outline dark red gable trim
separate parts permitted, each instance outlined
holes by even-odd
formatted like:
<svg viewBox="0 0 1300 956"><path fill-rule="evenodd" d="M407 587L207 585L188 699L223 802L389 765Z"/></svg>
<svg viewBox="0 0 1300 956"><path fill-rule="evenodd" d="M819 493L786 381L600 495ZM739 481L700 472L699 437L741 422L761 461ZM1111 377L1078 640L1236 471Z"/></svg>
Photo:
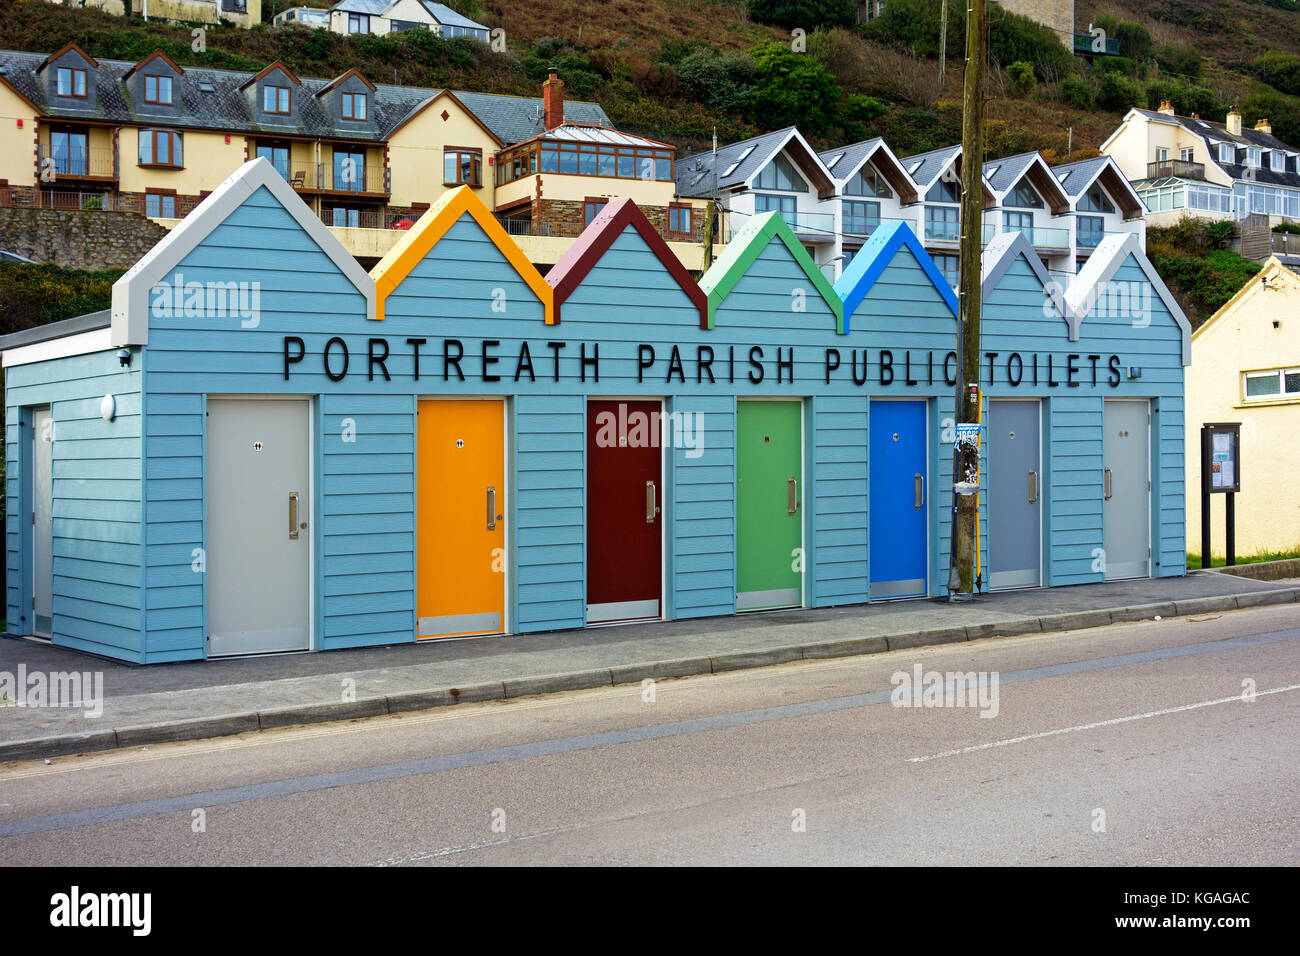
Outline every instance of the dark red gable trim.
<svg viewBox="0 0 1300 956"><path fill-rule="evenodd" d="M708 330L708 298L634 202L628 198L620 198L609 202L546 275L546 280L554 289L554 323L560 323L562 305L629 224L634 227L700 313L700 329Z"/></svg>

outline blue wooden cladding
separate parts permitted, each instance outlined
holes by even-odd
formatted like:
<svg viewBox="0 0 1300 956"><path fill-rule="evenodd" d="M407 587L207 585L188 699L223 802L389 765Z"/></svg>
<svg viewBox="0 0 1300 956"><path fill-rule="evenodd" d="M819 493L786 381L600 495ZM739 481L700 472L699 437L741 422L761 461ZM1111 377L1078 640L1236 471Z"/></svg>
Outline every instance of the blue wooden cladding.
<svg viewBox="0 0 1300 956"><path fill-rule="evenodd" d="M629 200L611 203L545 278L535 271L468 187L446 195L367 276L263 159L247 164L117 283L108 328L6 343L7 621L11 633L32 634L37 589L49 587L54 644L139 663L202 659L209 655L209 465L208 402L214 398L300 399L310 404L310 487L296 488L311 571L304 613L312 650L416 641L420 558L445 542L420 539L418 404L420 398L505 399L506 478L489 491L507 529L500 561L506 634L586 626L588 400L661 401L662 484L662 617L693 618L737 613L737 402L756 398L802 403L802 472L791 478L791 512L801 514L803 543L795 557L805 607L835 606L916 593L870 582L921 581L925 595L945 594L951 528L953 415L958 330L956 298L916 237L902 222L877 229L832 289L776 213L754 217L697 284ZM1107 400L1138 400L1150 409L1150 575L1184 574L1183 369L1188 360L1187 322L1132 238L1107 237L1067 291L1055 287L1023 236L999 236L985 251L981 380L985 398L1039 402L1041 412L1039 495L1043 586L1085 583L1106 578ZM53 421L50 582L34 575L33 420L46 407ZM921 431L900 475L880 444L904 427ZM907 520L873 506L873 478L906 500ZM981 564L989 565L986 495L981 493ZM922 475L923 508L912 505L913 473ZM104 395L115 397L115 415L100 414Z"/></svg>

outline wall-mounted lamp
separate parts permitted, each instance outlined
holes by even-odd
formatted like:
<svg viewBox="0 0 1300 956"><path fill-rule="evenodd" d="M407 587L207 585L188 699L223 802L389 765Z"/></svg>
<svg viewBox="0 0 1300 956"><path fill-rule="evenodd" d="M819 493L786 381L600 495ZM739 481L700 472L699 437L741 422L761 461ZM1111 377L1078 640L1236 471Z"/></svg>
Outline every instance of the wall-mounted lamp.
<svg viewBox="0 0 1300 956"><path fill-rule="evenodd" d="M131 349L127 348L120 348L117 354L117 357L121 366L125 367L130 365L132 357Z"/></svg>
<svg viewBox="0 0 1300 956"><path fill-rule="evenodd" d="M1261 285L1264 290L1273 291L1277 290L1278 286L1275 284L1271 284L1269 276L1263 275L1261 278Z"/></svg>
<svg viewBox="0 0 1300 956"><path fill-rule="evenodd" d="M116 405L114 396L111 394L106 394L101 401L100 409L101 419L111 422L115 418Z"/></svg>
<svg viewBox="0 0 1300 956"><path fill-rule="evenodd" d="M1126 371L1128 379L1132 380L1139 379L1142 373L1142 367L1128 366Z"/></svg>

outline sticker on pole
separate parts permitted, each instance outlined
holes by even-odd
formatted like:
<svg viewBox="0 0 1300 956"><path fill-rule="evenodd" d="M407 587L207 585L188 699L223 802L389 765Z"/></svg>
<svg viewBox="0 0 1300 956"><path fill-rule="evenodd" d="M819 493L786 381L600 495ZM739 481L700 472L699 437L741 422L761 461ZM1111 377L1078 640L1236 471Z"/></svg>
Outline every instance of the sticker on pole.
<svg viewBox="0 0 1300 956"><path fill-rule="evenodd" d="M960 422L955 424L955 443L959 445L964 444L978 445L980 436L981 424L977 423Z"/></svg>

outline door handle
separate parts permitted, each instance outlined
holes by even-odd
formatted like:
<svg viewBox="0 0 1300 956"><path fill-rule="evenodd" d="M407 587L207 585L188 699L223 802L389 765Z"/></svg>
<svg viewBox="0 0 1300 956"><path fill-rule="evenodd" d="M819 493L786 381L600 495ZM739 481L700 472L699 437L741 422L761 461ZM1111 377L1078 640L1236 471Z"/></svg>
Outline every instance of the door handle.
<svg viewBox="0 0 1300 956"><path fill-rule="evenodd" d="M288 496L288 512L289 540L297 540L299 537L299 522L298 518L299 500L299 492L290 492Z"/></svg>
<svg viewBox="0 0 1300 956"><path fill-rule="evenodd" d="M486 525L486 529L490 531L495 530L498 517L497 513L496 494L496 490L494 486L488 486L486 490L487 520Z"/></svg>
<svg viewBox="0 0 1300 956"><path fill-rule="evenodd" d="M1028 502L1032 504L1036 503L1038 495L1037 482L1037 475L1036 470L1029 470L1028 474L1029 492Z"/></svg>
<svg viewBox="0 0 1300 956"><path fill-rule="evenodd" d="M646 523L653 523L660 510L657 504L657 491L655 481L647 481L645 490L646 494Z"/></svg>
<svg viewBox="0 0 1300 956"><path fill-rule="evenodd" d="M1104 468L1104 496L1105 500L1109 500L1112 496L1112 476L1111 469L1107 468Z"/></svg>
<svg viewBox="0 0 1300 956"><path fill-rule="evenodd" d="M924 476L920 473L914 473L914 510L921 510L925 504Z"/></svg>
<svg viewBox="0 0 1300 956"><path fill-rule="evenodd" d="M792 516L796 514L799 506L798 493L798 480L794 477L787 478L787 513Z"/></svg>

